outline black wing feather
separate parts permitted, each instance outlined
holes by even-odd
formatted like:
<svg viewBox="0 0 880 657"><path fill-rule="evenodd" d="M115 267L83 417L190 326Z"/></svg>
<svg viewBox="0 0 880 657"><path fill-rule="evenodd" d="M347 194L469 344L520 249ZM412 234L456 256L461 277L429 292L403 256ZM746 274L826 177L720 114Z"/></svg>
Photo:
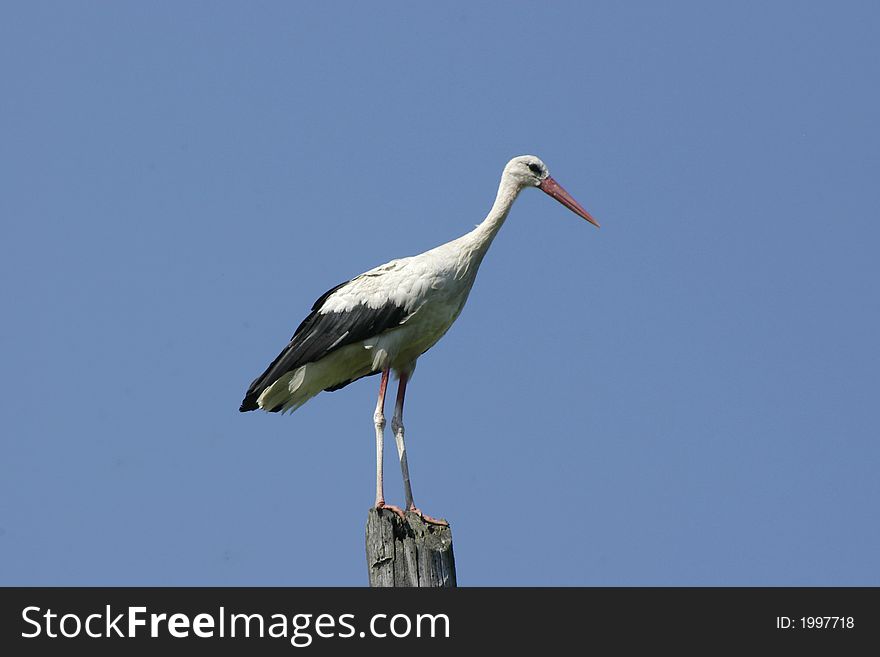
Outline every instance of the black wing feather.
<svg viewBox="0 0 880 657"><path fill-rule="evenodd" d="M372 337L400 325L407 315L403 307L389 303L377 309L370 308L363 303L349 311L320 314L320 309L329 296L349 282L347 281L327 291L312 305L312 311L297 328L289 343L261 375L252 382L239 409L242 412L258 409L257 400L263 391L285 374L309 362L314 362L347 345ZM352 381L346 381L327 390L337 390ZM277 408L270 411L281 410Z"/></svg>

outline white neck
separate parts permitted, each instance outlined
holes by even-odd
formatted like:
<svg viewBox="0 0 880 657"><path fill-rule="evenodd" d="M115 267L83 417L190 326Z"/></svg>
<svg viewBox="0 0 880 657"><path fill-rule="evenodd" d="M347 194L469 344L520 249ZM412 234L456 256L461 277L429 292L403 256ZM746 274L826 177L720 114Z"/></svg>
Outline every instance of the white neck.
<svg viewBox="0 0 880 657"><path fill-rule="evenodd" d="M522 188L515 180L503 175L498 190L494 204L485 219L474 229L468 233L438 248L444 249L453 248L452 256L455 260L456 279L470 279L472 284L479 267L495 236L500 229L509 212L512 205Z"/></svg>
<svg viewBox="0 0 880 657"><path fill-rule="evenodd" d="M519 184L510 177L502 176L494 204L485 219L472 231L463 237L472 253L472 257L476 256L479 264L504 222L513 204L522 188Z"/></svg>

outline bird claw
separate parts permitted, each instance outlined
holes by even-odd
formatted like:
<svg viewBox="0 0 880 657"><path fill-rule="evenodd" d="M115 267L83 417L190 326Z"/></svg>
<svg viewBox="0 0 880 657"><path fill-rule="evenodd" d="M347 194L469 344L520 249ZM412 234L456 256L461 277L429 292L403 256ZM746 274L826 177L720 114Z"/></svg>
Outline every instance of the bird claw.
<svg viewBox="0 0 880 657"><path fill-rule="evenodd" d="M411 506L407 511L416 515L422 520L427 523L445 527L449 527L449 523L444 519L440 519L434 518L423 513L421 510L414 506Z"/></svg>
<svg viewBox="0 0 880 657"><path fill-rule="evenodd" d="M405 520L405 513L400 507L393 505L386 504L384 501L381 501L376 503L376 508L380 510L382 509L386 509L394 513L399 516L401 520Z"/></svg>

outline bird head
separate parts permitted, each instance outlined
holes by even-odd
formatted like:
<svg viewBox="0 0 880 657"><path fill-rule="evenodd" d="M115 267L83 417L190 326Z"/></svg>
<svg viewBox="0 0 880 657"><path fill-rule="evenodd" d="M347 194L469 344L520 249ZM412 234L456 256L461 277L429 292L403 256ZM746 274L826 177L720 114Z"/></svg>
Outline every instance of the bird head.
<svg viewBox="0 0 880 657"><path fill-rule="evenodd" d="M596 221L575 199L550 176L547 167L541 159L533 155L523 155L511 159L505 167L504 176L509 178L521 189L527 187L537 187L569 209L594 225L600 227Z"/></svg>

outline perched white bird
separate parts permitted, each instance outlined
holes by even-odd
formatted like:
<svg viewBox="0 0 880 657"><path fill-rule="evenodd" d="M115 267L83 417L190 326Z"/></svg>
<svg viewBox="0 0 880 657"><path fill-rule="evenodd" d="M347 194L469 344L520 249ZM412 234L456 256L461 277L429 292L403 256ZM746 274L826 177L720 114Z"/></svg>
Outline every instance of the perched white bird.
<svg viewBox="0 0 880 657"><path fill-rule="evenodd" d="M472 231L452 241L415 256L398 259L379 266L329 290L318 299L285 348L260 376L252 382L240 407L242 412L260 409L272 412L295 410L321 391L335 391L362 377L382 373L374 419L377 449L376 508L388 508L402 516L403 510L385 503L383 488L384 402L390 370L400 378L392 424L401 465L407 508L431 523L446 524L423 514L413 503L404 439L403 410L405 391L419 356L435 344L451 326L464 307L481 262L519 193L526 187L539 188L594 225L600 225L550 176L543 161L528 154L511 159L504 168L495 202L486 218Z"/></svg>

